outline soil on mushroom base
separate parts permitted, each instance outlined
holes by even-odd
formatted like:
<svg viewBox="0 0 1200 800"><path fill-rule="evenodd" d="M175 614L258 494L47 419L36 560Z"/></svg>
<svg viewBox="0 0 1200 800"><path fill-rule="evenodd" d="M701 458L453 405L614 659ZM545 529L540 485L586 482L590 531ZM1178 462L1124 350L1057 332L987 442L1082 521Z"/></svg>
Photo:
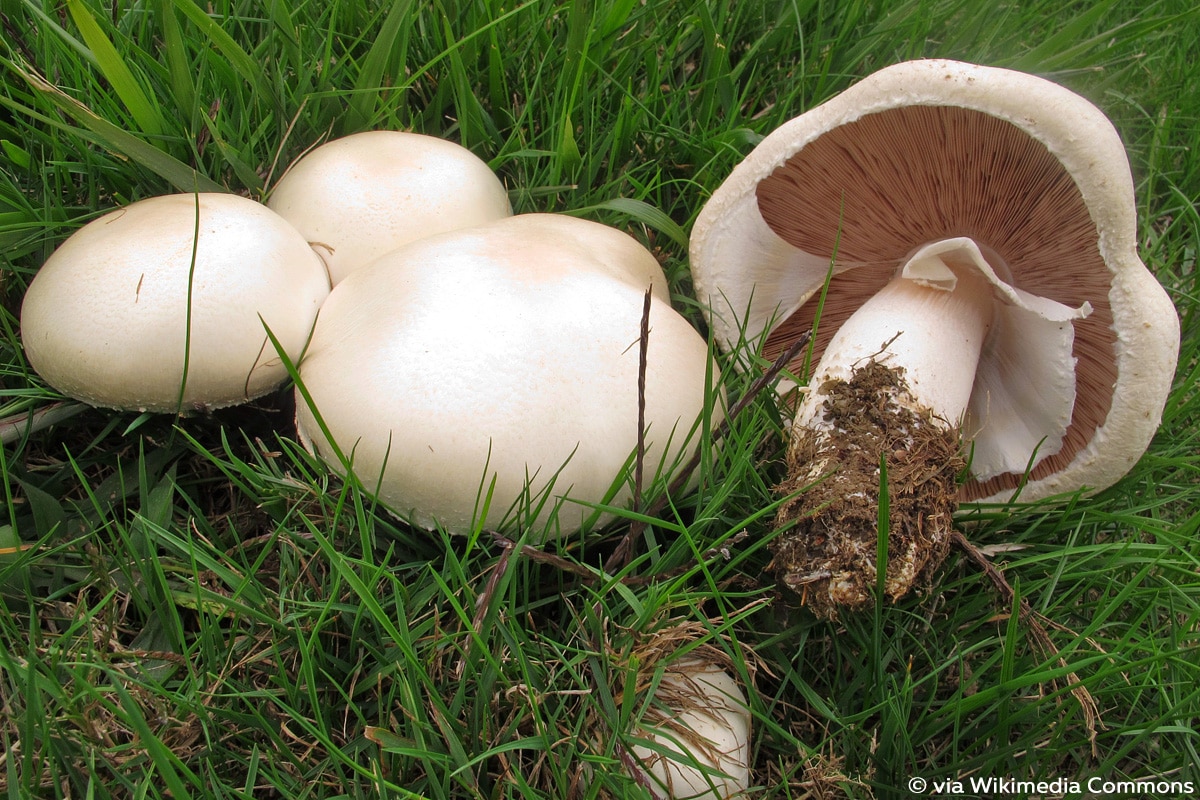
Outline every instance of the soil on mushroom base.
<svg viewBox="0 0 1200 800"><path fill-rule="evenodd" d="M873 360L854 371L849 381L831 381L821 388L825 395L821 415L832 430L794 429L787 460L787 477L777 489L783 494L798 494L784 503L777 514L776 527L790 526L772 545L772 569L781 585L797 593L819 617L836 619L839 609L865 607L874 601L879 520L880 460L886 454L889 513L885 593L894 601L914 587L925 587L948 553L953 511L957 504L957 480L964 467L958 427L921 408L909 392L903 369L889 367Z"/></svg>

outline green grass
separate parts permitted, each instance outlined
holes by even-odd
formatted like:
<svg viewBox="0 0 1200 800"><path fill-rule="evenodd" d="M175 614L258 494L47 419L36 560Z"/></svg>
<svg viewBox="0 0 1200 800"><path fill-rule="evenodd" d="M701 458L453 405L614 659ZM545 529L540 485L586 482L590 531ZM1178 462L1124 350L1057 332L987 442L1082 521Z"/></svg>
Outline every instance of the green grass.
<svg viewBox="0 0 1200 800"><path fill-rule="evenodd" d="M634 677L659 644L680 638L727 652L742 683L753 686L755 797L908 797L907 778L1200 778L1200 436L1200 299L1195 258L1200 239L1200 69L1194 56L1200 21L1190 2L714 2L641 3L630 0L399 3L155 0L138 3L0 1L0 417L21 414L59 399L25 363L16 318L24 287L55 246L87 219L123 203L164 192L219 188L262 198L290 161L318 139L370 128L406 128L458 140L488 160L508 185L515 210L575 213L628 230L662 256L680 310L701 324L690 290L684 235L709 194L762 135L875 69L905 58L940 56L1036 71L1088 96L1111 116L1127 144L1135 174L1144 258L1174 297L1184 326L1180 367L1159 437L1128 477L1099 495L1061 505L986 509L975 514L972 541L990 547L1018 595L1049 620L1057 657L1041 651L977 569L952 557L933 592L831 626L787 608L763 582L781 451L779 413L763 395L740 417L691 497L674 497L636 545L634 561L618 576L600 567L626 525L550 546L574 571L513 554L499 573L503 550L487 538L453 539L406 528L310 459L294 441L287 392L208 417L179 419L86 411L0 451L4 511L0 532L0 786L9 797L632 797L645 795L618 767L631 720L646 712ZM1090 724L1069 677L1083 683L1099 714ZM731 397L745 391L745 378L729 374ZM492 601L476 608L495 575Z"/></svg>

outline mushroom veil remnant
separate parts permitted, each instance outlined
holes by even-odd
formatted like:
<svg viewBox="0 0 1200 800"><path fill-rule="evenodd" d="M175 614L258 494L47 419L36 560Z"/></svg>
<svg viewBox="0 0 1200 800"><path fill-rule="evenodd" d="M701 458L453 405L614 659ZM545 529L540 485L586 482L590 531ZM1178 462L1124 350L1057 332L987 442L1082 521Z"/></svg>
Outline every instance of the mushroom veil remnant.
<svg viewBox="0 0 1200 800"><path fill-rule="evenodd" d="M776 541L774 566L782 583L803 593L819 612L867 603L873 596L880 476L886 472L890 511L886 593L894 599L930 575L946 551L952 514L959 501L991 502L1105 488L1124 475L1145 450L1161 418L1178 353L1179 321L1168 295L1137 256L1133 185L1124 148L1110 121L1087 100L1049 81L1013 71L931 59L890 66L774 131L740 164L704 207L693 232L691 258L697 291L723 348L746 346L740 334L772 358L815 325L812 375L795 411L789 451L788 490L802 490L780 516L795 527Z"/></svg>

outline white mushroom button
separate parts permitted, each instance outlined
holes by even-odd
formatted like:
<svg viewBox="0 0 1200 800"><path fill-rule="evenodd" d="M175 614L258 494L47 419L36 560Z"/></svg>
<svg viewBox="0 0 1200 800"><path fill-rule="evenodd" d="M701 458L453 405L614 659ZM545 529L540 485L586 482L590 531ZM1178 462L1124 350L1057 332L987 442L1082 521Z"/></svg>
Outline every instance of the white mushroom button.
<svg viewBox="0 0 1200 800"><path fill-rule="evenodd" d="M732 677L717 665L693 659L686 659L668 667L659 682L654 703L643 720L638 742L630 750L652 784L652 791L668 798L691 798L695 800L724 800L744 794L750 785L750 714L745 695Z"/></svg>
<svg viewBox="0 0 1200 800"><path fill-rule="evenodd" d="M93 405L122 409L163 412L227 406L263 395L285 381L288 374L267 333L269 327L290 359L299 358L329 287L325 270L302 236L264 205L228 194L179 194L146 199L100 217L75 232L51 256L32 280L22 304L22 340L31 365L50 385L65 394Z"/></svg>
<svg viewBox="0 0 1200 800"><path fill-rule="evenodd" d="M343 137L318 146L294 163L272 191L267 204L297 228L326 262L334 286L354 270L407 242L431 235L490 222L512 214L505 188L485 162L459 144L434 137L402 131L369 131Z"/></svg>
<svg viewBox="0 0 1200 800"><path fill-rule="evenodd" d="M804 432L831 428L865 398L866 385L848 388L861 369L888 367L895 380L875 371L877 406L902 401L952 434L952 451L965 450L968 473L960 488L939 478L932 495L958 494L939 504L913 506L931 537L929 560L893 540L887 591L896 596L939 560L955 501L1003 501L1017 492L1028 501L1070 491L1103 489L1124 475L1145 450L1160 420L1178 356L1179 320L1167 294L1137 256L1133 186L1125 151L1109 120L1087 100L1053 83L1012 71L933 59L890 66L769 134L714 194L697 219L690 252L698 297L709 306L714 334L723 347L737 349L741 332L773 357L816 323L812 387L797 409L789 457L797 467L792 489L831 471L842 450L816 455L826 445ZM854 446L868 452L860 480L878 483L879 458L887 457L897 496L921 495L912 436L886 427L874 443ZM851 590L829 549L822 557L797 566L791 554L775 552L785 582L809 594L868 596L865 585ZM858 543L866 561L874 562L874 521L864 518L871 540ZM830 406L830 391L842 393L840 411ZM872 563L861 578L873 586Z"/></svg>
<svg viewBox="0 0 1200 800"><path fill-rule="evenodd" d="M303 443L341 471L348 464L364 486L397 512L419 525L468 534L477 526L530 524L547 537L580 528L599 502L625 503L630 495L628 469L638 436L638 343L645 291L653 284L646 376L647 476L669 470L693 452L698 438L693 430L704 409L710 358L706 343L669 304L665 278L653 256L626 234L592 222L556 215L524 215L412 242L349 276L334 289L320 314L310 346L300 366L301 386L313 403L298 394L297 426Z"/></svg>

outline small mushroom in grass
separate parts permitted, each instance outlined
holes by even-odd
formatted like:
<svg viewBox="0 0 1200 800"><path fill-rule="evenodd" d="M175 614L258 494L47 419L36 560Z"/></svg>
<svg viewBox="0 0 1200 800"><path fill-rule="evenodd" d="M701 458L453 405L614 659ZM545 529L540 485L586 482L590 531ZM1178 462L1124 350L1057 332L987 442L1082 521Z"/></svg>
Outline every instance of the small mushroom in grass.
<svg viewBox="0 0 1200 800"><path fill-rule="evenodd" d="M640 743L633 746L631 751L655 795L675 799L722 800L743 795L750 785L750 714L745 695L732 676L715 663L693 658L684 658L666 668L658 684L653 705L641 722Z"/></svg>
<svg viewBox="0 0 1200 800"><path fill-rule="evenodd" d="M299 358L320 306L331 290L324 268L303 237L274 212L251 200L230 194L204 193L161 196L142 200L93 220L70 236L43 265L28 288L21 311L22 339L31 365L54 389L92 405L130 410L169 412L221 407L244 402L269 392L287 379L287 371L268 337L268 327L291 358Z"/></svg>
<svg viewBox="0 0 1200 800"><path fill-rule="evenodd" d="M698 297L708 304L717 342L735 349L742 331L771 357L816 323L814 374L796 410L789 449L789 491L815 484L786 509L782 521L796 520L795 530L777 539L774 564L782 580L830 615L841 604L861 605L873 598L880 466L887 471L890 508L886 593L897 598L936 567L946 549L952 513L959 501L991 502L1105 488L1123 476L1143 453L1159 423L1177 359L1180 327L1170 298L1137 256L1133 186L1123 145L1108 119L1085 99L1049 81L1007 70L931 59L886 68L771 133L714 194L697 220L690 252ZM955 481L966 459L966 483Z"/></svg>
<svg viewBox="0 0 1200 800"><path fill-rule="evenodd" d="M402 131L367 131L336 139L317 147L295 162L273 189L267 203L306 237L326 262L334 286L354 270L414 239L486 223L512 214L506 190L487 164L461 145L435 137Z"/></svg>
<svg viewBox="0 0 1200 800"><path fill-rule="evenodd" d="M638 437L639 336L645 292L651 287L645 402L647 481L658 470L668 471L693 452L699 438L693 429L705 408L706 382L712 371L707 344L670 305L665 277L653 256L629 236L606 226L560 215L524 215L415 241L354 272L335 288L323 308L299 371L297 426L302 442L341 471L349 463L362 484L398 513L423 526L469 534L477 523L492 528L515 522L558 526L546 535L578 529L626 471ZM612 502L623 503L630 491L623 485Z"/></svg>

